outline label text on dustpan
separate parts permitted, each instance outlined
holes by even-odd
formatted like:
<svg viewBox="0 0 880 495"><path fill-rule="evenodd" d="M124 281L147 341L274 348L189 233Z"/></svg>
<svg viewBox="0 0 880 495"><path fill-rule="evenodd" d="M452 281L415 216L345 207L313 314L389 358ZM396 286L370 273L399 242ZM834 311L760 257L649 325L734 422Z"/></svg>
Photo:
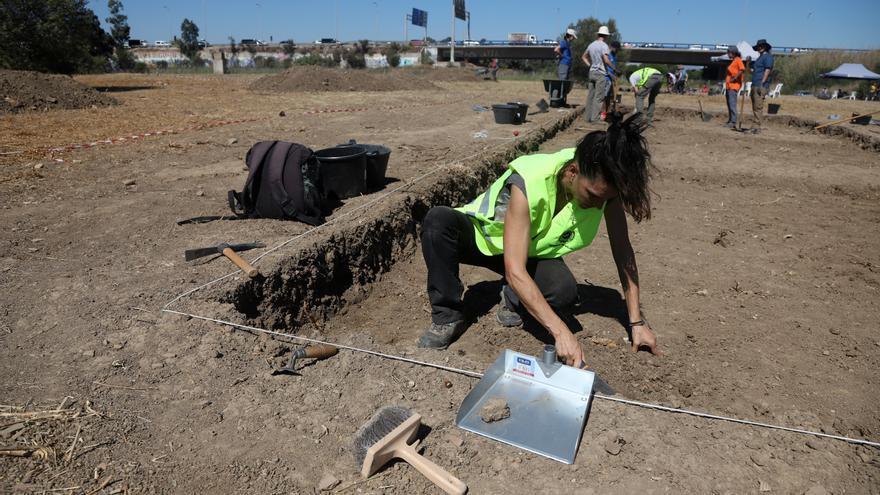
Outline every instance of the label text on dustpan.
<svg viewBox="0 0 880 495"><path fill-rule="evenodd" d="M534 375L534 365L532 360L522 357L517 356L515 359L514 364L511 370L512 372L521 374L526 376L533 377Z"/></svg>

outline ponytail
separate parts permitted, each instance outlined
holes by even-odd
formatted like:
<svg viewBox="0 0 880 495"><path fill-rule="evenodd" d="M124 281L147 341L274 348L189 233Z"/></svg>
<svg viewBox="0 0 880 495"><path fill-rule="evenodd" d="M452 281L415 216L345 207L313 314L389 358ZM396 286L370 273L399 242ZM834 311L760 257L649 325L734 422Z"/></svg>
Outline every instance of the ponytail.
<svg viewBox="0 0 880 495"><path fill-rule="evenodd" d="M607 131L595 131L588 134L577 143L575 158L578 164L579 173L591 179L600 177L616 188L625 211L631 215L636 222L651 218L651 191L649 185L654 167L643 133L645 126L641 114L637 113L624 120L618 111L607 116L608 127Z"/></svg>

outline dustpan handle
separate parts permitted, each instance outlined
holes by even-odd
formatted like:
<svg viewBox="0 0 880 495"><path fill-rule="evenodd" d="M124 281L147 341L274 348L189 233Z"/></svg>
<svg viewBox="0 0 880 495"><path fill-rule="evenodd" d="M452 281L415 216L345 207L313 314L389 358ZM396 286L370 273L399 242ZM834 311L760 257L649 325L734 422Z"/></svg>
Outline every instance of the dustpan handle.
<svg viewBox="0 0 880 495"><path fill-rule="evenodd" d="M441 467L416 452L413 446L406 445L398 450L399 457L406 461L442 490L451 495L464 495L467 491L467 485Z"/></svg>

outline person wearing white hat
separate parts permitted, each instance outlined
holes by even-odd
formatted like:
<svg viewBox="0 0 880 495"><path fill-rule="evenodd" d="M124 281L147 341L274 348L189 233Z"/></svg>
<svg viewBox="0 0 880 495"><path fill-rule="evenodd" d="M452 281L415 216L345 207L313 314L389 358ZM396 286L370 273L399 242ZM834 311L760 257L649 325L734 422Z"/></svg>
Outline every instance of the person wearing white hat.
<svg viewBox="0 0 880 495"><path fill-rule="evenodd" d="M609 57L610 49L604 40L611 35L607 26L600 26L597 35L597 39L590 44L582 55L582 60L589 68L589 94L587 100L585 114L588 122L595 122L599 120L599 115L608 87L608 66L613 65Z"/></svg>
<svg viewBox="0 0 880 495"><path fill-rule="evenodd" d="M572 60L571 47L570 43L572 39L577 39L577 35L575 30L571 28L568 28L563 38L554 50L556 54L560 57L558 65L558 76L559 80L568 80L570 75Z"/></svg>

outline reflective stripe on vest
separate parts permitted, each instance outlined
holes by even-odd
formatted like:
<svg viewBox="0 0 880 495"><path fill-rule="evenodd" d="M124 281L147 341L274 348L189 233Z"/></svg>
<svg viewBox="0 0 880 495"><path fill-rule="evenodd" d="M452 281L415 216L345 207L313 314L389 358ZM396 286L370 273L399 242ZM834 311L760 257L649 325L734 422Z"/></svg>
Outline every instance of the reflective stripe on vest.
<svg viewBox="0 0 880 495"><path fill-rule="evenodd" d="M639 75L639 81L636 87L644 87L650 77L655 74L660 74L660 71L650 67L645 67L635 72Z"/></svg>
<svg viewBox="0 0 880 495"><path fill-rule="evenodd" d="M553 154L537 154L520 157L509 164L509 169L490 186L488 190L469 203L456 209L470 216L475 228L475 240L480 251L487 256L503 254L503 242L504 224L494 220L496 202L509 176L515 172L524 179L530 217L530 234L529 257L544 258L556 258L585 247L591 243L596 234L603 215L603 208L582 209L570 201L554 216L557 192L557 176L560 170L574 159L574 148L568 148Z"/></svg>

